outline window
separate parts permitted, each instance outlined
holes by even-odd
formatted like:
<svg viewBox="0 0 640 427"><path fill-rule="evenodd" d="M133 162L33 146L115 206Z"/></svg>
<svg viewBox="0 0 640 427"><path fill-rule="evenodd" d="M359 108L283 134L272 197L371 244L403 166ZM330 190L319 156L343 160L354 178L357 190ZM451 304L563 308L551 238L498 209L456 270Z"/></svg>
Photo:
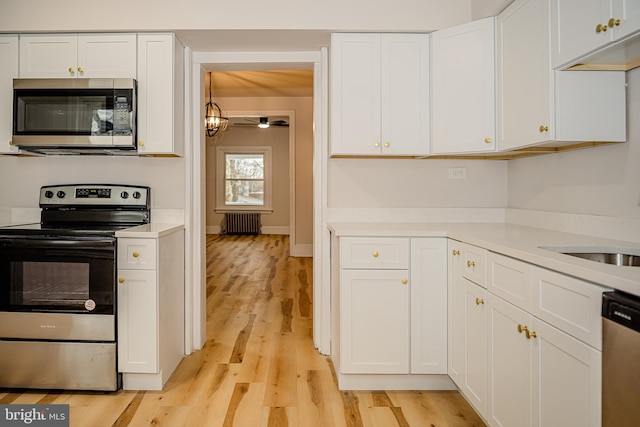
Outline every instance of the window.
<svg viewBox="0 0 640 427"><path fill-rule="evenodd" d="M222 211L246 210L257 211L271 211L271 147L229 147L219 146L216 151L217 161L217 186L216 209Z"/></svg>

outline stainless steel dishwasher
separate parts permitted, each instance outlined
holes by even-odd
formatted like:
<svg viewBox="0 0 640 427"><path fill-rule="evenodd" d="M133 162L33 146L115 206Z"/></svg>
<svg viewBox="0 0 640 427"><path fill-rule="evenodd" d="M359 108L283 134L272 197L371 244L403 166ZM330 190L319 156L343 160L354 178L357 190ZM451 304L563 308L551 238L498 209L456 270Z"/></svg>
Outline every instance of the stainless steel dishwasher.
<svg viewBox="0 0 640 427"><path fill-rule="evenodd" d="M619 291L604 292L602 309L603 325L602 377L602 427L635 427L640 426L640 297L633 296Z"/></svg>

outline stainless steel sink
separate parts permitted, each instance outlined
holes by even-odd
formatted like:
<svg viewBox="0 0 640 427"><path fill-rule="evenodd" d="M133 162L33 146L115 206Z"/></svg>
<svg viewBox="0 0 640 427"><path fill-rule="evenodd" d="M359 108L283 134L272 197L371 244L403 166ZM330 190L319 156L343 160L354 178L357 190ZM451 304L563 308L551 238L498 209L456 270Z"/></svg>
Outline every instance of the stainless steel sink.
<svg viewBox="0 0 640 427"><path fill-rule="evenodd" d="M553 251L559 253L589 260L597 262L619 266L640 267L640 250L632 248L606 247L591 247L561 246L540 246L540 248Z"/></svg>

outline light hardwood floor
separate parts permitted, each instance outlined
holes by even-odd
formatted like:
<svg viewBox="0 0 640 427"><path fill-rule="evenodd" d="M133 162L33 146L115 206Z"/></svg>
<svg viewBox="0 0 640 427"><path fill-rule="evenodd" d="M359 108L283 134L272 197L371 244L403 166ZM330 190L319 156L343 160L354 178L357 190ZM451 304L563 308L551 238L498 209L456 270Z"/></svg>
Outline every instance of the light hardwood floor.
<svg viewBox="0 0 640 427"><path fill-rule="evenodd" d="M251 427L318 426L424 427L485 426L458 392L383 391L379 392L340 392L337 388L330 359L319 354L312 345L312 259L288 257L288 236L208 236L207 240L207 340L204 348L184 358L162 391L100 393L0 390L0 404L66 403L70 405L70 426L228 426Z"/></svg>

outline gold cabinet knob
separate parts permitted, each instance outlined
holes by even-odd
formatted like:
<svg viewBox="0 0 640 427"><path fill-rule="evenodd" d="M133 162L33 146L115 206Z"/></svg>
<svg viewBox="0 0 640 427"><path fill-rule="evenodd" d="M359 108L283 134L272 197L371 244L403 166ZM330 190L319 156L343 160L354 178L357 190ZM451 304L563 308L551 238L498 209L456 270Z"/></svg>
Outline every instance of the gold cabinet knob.
<svg viewBox="0 0 640 427"><path fill-rule="evenodd" d="M607 25L598 24L596 27L596 33L606 32L608 27L607 26Z"/></svg>
<svg viewBox="0 0 640 427"><path fill-rule="evenodd" d="M619 26L621 22L620 19L611 18L608 22L608 27L614 28L612 27L616 26Z"/></svg>
<svg viewBox="0 0 640 427"><path fill-rule="evenodd" d="M384 145L387 149L388 148L390 147L390 143L389 142L385 142Z"/></svg>
<svg viewBox="0 0 640 427"><path fill-rule="evenodd" d="M492 139L488 137L487 136L484 140L485 143L491 143L492 141Z"/></svg>
<svg viewBox="0 0 640 427"><path fill-rule="evenodd" d="M549 130L548 126L540 125L539 130L539 132L543 133L544 132L548 132Z"/></svg>
<svg viewBox="0 0 640 427"><path fill-rule="evenodd" d="M528 328L525 327L525 334L527 339L535 338L537 337L537 333L534 331L529 331Z"/></svg>
<svg viewBox="0 0 640 427"><path fill-rule="evenodd" d="M526 328L528 327L518 324L517 329L519 333L521 333L529 328Z"/></svg>
<svg viewBox="0 0 640 427"><path fill-rule="evenodd" d="M381 144L379 144L381 143L376 141L374 145L376 147L380 147Z"/></svg>
<svg viewBox="0 0 640 427"><path fill-rule="evenodd" d="M144 144L145 146L144 141L138 141L138 145L140 146L144 146Z"/></svg>
<svg viewBox="0 0 640 427"><path fill-rule="evenodd" d="M68 71L69 73L73 73L75 72L74 68L70 67L69 66Z"/></svg>
<svg viewBox="0 0 640 427"><path fill-rule="evenodd" d="M475 262L471 261L467 261L467 267L475 267L476 263L475 265Z"/></svg>
<svg viewBox="0 0 640 427"><path fill-rule="evenodd" d="M83 73L84 71L85 70L81 67L78 67L78 71L79 73Z"/></svg>
<svg viewBox="0 0 640 427"><path fill-rule="evenodd" d="M476 303L477 305L481 305L484 304L484 300L479 298L476 298Z"/></svg>
<svg viewBox="0 0 640 427"><path fill-rule="evenodd" d="M402 284L406 285L408 283L408 279L404 278L401 280Z"/></svg>
<svg viewBox="0 0 640 427"><path fill-rule="evenodd" d="M460 251L458 250L453 250L452 253L454 256L460 255Z"/></svg>
<svg viewBox="0 0 640 427"><path fill-rule="evenodd" d="M125 281L125 279L121 277L118 279L119 284L120 283L124 283Z"/></svg>
<svg viewBox="0 0 640 427"><path fill-rule="evenodd" d="M9 144L10 146L14 145L12 140L9 140Z"/></svg>
<svg viewBox="0 0 640 427"><path fill-rule="evenodd" d="M133 252L132 255L134 258L138 258L139 257L139 253L137 252Z"/></svg>
<svg viewBox="0 0 640 427"><path fill-rule="evenodd" d="M379 255L380 254L376 251L374 251L372 255L374 256L372 257L378 257Z"/></svg>

